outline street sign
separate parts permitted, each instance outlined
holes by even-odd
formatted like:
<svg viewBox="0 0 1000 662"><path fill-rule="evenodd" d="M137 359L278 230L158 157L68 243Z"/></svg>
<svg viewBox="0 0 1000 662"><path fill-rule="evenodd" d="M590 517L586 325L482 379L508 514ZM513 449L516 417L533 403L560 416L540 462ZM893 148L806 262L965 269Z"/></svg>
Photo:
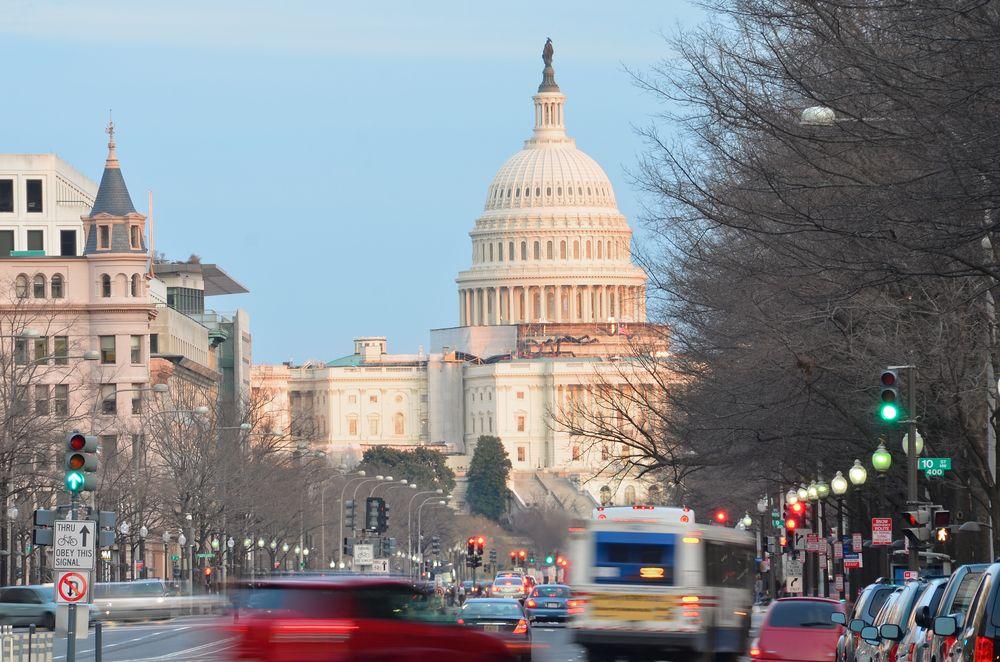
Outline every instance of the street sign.
<svg viewBox="0 0 1000 662"><path fill-rule="evenodd" d="M809 552L819 552L819 533L808 533L806 537L807 540L806 545L806 550Z"/></svg>
<svg viewBox="0 0 1000 662"><path fill-rule="evenodd" d="M861 553L863 546L863 537L861 533L852 533L852 551L855 553Z"/></svg>
<svg viewBox="0 0 1000 662"><path fill-rule="evenodd" d="M86 520L73 521L69 520L60 520L55 522L53 541L53 569L58 570L77 570L90 571L94 569L96 536L97 527L94 522Z"/></svg>
<svg viewBox="0 0 1000 662"><path fill-rule="evenodd" d="M859 569L863 567L863 563L862 558L860 554L853 554L851 555L845 555L843 563L845 569Z"/></svg>
<svg viewBox="0 0 1000 662"><path fill-rule="evenodd" d="M883 517L872 518L872 545L892 545L892 518Z"/></svg>
<svg viewBox="0 0 1000 662"><path fill-rule="evenodd" d="M794 549L800 551L806 549L806 532L802 531L795 531L794 538Z"/></svg>
<svg viewBox="0 0 1000 662"><path fill-rule="evenodd" d="M784 571L786 576L795 575L802 577L803 573L803 564L800 560L794 559L787 559L784 563Z"/></svg>
<svg viewBox="0 0 1000 662"><path fill-rule="evenodd" d="M783 521L779 518L777 519L772 519L772 527L776 529L781 528L783 525Z"/></svg>
<svg viewBox="0 0 1000 662"><path fill-rule="evenodd" d="M369 543L354 544L354 564L359 565L368 566L372 565L374 560L373 545Z"/></svg>
<svg viewBox="0 0 1000 662"><path fill-rule="evenodd" d="M786 574L786 593L801 594L803 591L803 580L802 575L796 575Z"/></svg>
<svg viewBox="0 0 1000 662"><path fill-rule="evenodd" d="M843 559L844 553L844 547L841 541L838 540L833 546L833 555L835 560Z"/></svg>
<svg viewBox="0 0 1000 662"><path fill-rule="evenodd" d="M844 589L844 576L838 573L835 577L835 590L841 593Z"/></svg>
<svg viewBox="0 0 1000 662"><path fill-rule="evenodd" d="M371 571L374 574L389 574L389 559L373 559Z"/></svg>
<svg viewBox="0 0 1000 662"><path fill-rule="evenodd" d="M919 578L919 572L912 570L904 570L903 573L903 581L918 580Z"/></svg>
<svg viewBox="0 0 1000 662"><path fill-rule="evenodd" d="M171 561L178 561L180 560L180 556L176 554L174 554L170 556Z"/></svg>
<svg viewBox="0 0 1000 662"><path fill-rule="evenodd" d="M66 604L87 603L89 596L90 585L89 578L89 573L73 571L58 572L55 583L56 589L56 602Z"/></svg>
<svg viewBox="0 0 1000 662"><path fill-rule="evenodd" d="M918 469L923 471L934 470L945 470L947 471L952 469L952 462L951 458L918 458Z"/></svg>
<svg viewBox="0 0 1000 662"><path fill-rule="evenodd" d="M211 558L215 556L215 554L213 553L208 553L202 552L204 553L198 553L196 554L196 558Z"/></svg>

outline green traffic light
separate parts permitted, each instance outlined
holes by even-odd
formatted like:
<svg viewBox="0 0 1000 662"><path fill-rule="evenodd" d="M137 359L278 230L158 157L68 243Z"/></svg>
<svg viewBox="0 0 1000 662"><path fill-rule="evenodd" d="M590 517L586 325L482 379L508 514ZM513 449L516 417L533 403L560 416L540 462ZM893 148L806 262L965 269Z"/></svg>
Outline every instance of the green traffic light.
<svg viewBox="0 0 1000 662"><path fill-rule="evenodd" d="M880 417L885 421L891 422L897 420L899 416L899 410L896 405L887 403L880 406Z"/></svg>
<svg viewBox="0 0 1000 662"><path fill-rule="evenodd" d="M554 557L550 555L545 557L545 563L549 565L550 565L554 562Z"/></svg>
<svg viewBox="0 0 1000 662"><path fill-rule="evenodd" d="M81 491L86 481L81 471L70 471L66 473L65 482L67 489L71 492L75 493Z"/></svg>

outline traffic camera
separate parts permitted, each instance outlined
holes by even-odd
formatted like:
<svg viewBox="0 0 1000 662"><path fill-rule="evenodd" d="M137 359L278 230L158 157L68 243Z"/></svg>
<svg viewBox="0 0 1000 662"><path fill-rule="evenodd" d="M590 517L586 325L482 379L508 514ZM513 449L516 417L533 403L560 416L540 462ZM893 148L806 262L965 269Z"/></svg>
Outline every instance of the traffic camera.
<svg viewBox="0 0 1000 662"><path fill-rule="evenodd" d="M73 431L67 436L66 443L65 467L66 471L65 480L66 488L73 494L85 491L91 492L96 489L96 478L94 474L98 468L99 462L97 454L99 445L97 436L85 435L78 431Z"/></svg>

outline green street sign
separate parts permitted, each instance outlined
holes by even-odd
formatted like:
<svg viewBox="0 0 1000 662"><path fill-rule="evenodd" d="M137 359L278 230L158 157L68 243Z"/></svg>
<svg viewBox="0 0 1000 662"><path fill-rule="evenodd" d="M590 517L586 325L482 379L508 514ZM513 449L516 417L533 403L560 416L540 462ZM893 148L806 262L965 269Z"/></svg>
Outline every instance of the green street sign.
<svg viewBox="0 0 1000 662"><path fill-rule="evenodd" d="M948 471L952 469L952 462L951 458L918 458L918 468L923 471L939 469Z"/></svg>
<svg viewBox="0 0 1000 662"><path fill-rule="evenodd" d="M211 558L215 556L215 554L213 553L208 553L202 552L204 553L200 553L196 554L196 558Z"/></svg>
<svg viewBox="0 0 1000 662"><path fill-rule="evenodd" d="M180 560L180 556L175 554L176 555L171 555L171 561L178 561Z"/></svg>
<svg viewBox="0 0 1000 662"><path fill-rule="evenodd" d="M780 528L784 525L781 519L773 519L772 522L772 526L775 528Z"/></svg>

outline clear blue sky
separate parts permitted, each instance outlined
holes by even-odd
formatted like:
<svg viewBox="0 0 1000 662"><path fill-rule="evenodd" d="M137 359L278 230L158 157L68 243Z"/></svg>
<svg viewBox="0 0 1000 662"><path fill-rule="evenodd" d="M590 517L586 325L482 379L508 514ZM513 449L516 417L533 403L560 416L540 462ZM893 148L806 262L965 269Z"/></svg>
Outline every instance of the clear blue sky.
<svg viewBox="0 0 1000 662"><path fill-rule="evenodd" d="M607 1L410 2L178 1L157 3L8 0L0 26L0 54L7 93L0 105L0 152L56 152L96 181L104 164L108 108L113 108L123 172L137 207L145 211L147 189L155 191L156 248L179 260L193 253L222 266L252 293L209 301L218 310L245 308L251 313L256 362L334 358L351 352L354 335L387 334L391 351L414 351L428 340L428 329L457 323L456 274L470 262L469 230L482 209L486 188L496 170L531 132L531 97L540 79L542 46L547 35L554 39L557 80L568 97L566 116L569 133L609 172L623 212L634 222L641 202L626 176L643 146L632 128L649 122L657 103L632 85L624 68L644 69L670 54L660 34L704 19L687 0Z"/></svg>

